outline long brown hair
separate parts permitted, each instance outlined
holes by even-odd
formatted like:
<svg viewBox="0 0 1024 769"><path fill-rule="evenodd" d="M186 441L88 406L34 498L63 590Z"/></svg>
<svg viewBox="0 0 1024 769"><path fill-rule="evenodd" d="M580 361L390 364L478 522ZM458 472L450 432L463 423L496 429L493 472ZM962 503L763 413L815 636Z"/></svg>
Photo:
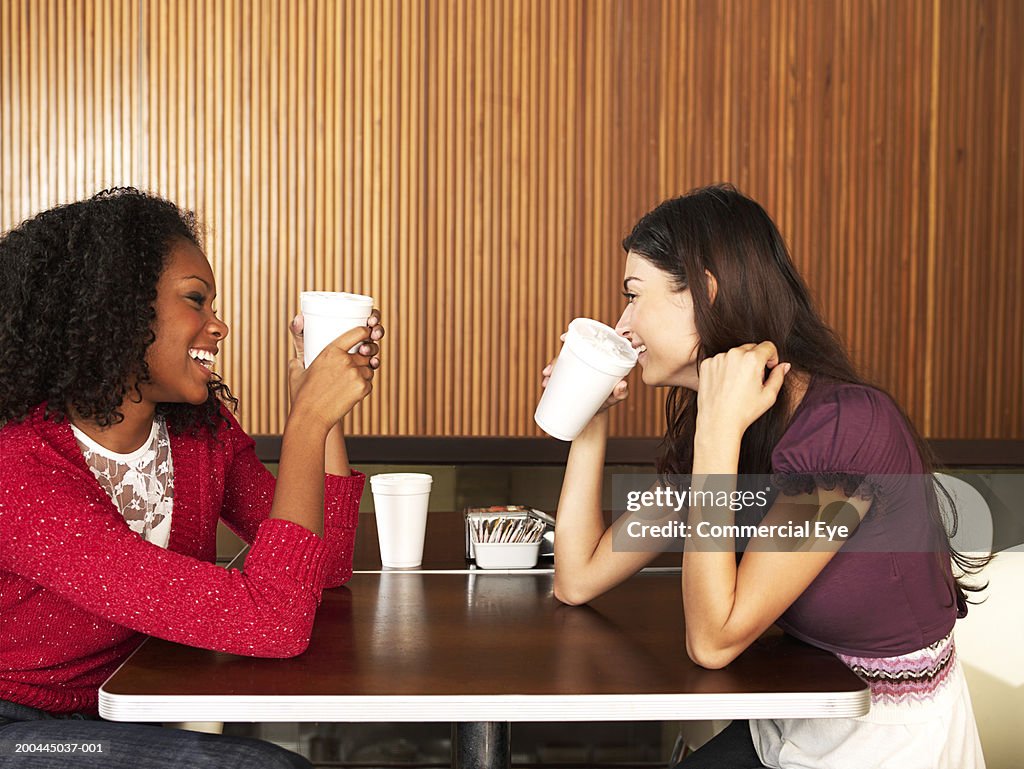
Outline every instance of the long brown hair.
<svg viewBox="0 0 1024 769"><path fill-rule="evenodd" d="M728 184L700 188L685 195L667 200L641 218L622 244L625 251L638 254L669 275L676 290L690 289L699 341L696 363L743 344L768 340L776 345L780 359L816 378L862 385L886 392L864 379L856 370L839 336L827 325L814 306L809 289L797 271L780 232L763 207ZM657 468L659 473L689 475L692 471L697 402L696 392L679 386L671 388L665 407L667 427ZM771 474L771 455L788 425L793 397L785 385L775 404L746 430L741 443L738 472L745 474ZM965 574L974 573L990 559L969 557L954 550L949 541L950 531L956 532L957 518L954 501L940 485L952 523L948 530L936 503L928 506L945 542L938 555L947 554ZM939 466L936 457L892 396L917 447L925 473L932 473ZM713 275L719 288L712 302L704 271ZM981 589L956 579L960 599L964 591Z"/></svg>

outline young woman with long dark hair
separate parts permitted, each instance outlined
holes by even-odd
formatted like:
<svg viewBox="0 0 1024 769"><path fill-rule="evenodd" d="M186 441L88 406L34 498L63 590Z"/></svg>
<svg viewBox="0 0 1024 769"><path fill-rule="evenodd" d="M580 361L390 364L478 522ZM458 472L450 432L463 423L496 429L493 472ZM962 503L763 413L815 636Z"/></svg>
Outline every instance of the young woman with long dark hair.
<svg viewBox="0 0 1024 769"><path fill-rule="evenodd" d="M953 565L968 571L973 564L950 548L930 474L935 463L926 445L892 397L860 377L836 335L821 319L774 223L761 206L728 186L714 186L663 203L643 217L623 243L626 256L624 291L628 303L616 327L638 351L644 385L671 387L666 404L667 429L658 468L660 477L691 476L694 482L761 474L773 477L776 487L761 522L771 524L808 516L806 499L814 499L813 512L842 509L852 532L845 541L800 550L751 541L743 553L687 539L682 559L682 601L688 654L697 664L715 669L727 665L773 624L838 656L871 685L871 713L857 719L797 719L736 722L682 764L689 769L770 767L976 769L984 766L969 696L951 635L955 620L966 613L965 586L955 579ZM602 474L610 408L628 396L625 380L572 444L557 513L555 595L565 603L586 603L649 564L658 552L628 552L616 547L617 526L605 527L601 511ZM712 511L719 523L731 520L728 508ZM689 523L705 511L692 508Z"/></svg>
<svg viewBox="0 0 1024 769"><path fill-rule="evenodd" d="M69 763L79 767L310 767L302 757L262 741L97 720L98 688L147 635L239 655L288 658L306 650L322 589L348 580L364 476L350 469L339 422L370 393L382 331L378 316L330 344L306 370L302 363L301 315L292 321L296 357L288 362L291 404L284 431L278 477L274 478L256 458L253 442L230 413L237 402L212 368L229 329L215 311L216 283L192 215L161 199L130 189L116 189L41 213L0 237L0 743L0 767L67 765L68 753L14 753L10 746L77 742L103 745L103 752L77 752ZM222 519L251 546L242 571L215 566L217 520Z"/></svg>

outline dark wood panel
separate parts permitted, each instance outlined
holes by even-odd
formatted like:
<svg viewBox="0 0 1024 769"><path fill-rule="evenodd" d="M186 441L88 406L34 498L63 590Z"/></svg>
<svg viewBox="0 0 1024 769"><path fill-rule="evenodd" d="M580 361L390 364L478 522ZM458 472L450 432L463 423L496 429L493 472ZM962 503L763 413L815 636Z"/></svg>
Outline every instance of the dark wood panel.
<svg viewBox="0 0 1024 769"><path fill-rule="evenodd" d="M473 437L451 438L427 437L377 437L353 436L346 439L350 455L356 463L469 465L474 464L507 464L530 465L564 464L568 455L569 444L546 438L499 438ZM944 465L954 468L981 467L1024 467L1024 440L930 440L930 445ZM612 438L608 441L606 464L651 465L658 452L660 440L651 438ZM256 436L256 451L262 461L276 464L280 456L280 436Z"/></svg>

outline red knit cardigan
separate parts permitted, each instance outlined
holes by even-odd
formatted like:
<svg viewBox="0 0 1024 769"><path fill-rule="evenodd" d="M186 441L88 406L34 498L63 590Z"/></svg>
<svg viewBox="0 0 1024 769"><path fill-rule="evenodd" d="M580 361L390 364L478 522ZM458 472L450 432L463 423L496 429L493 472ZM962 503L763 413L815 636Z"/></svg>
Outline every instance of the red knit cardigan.
<svg viewBox="0 0 1024 769"><path fill-rule="evenodd" d="M170 435L175 484L172 523L167 550L146 542L129 528L118 509L95 480L68 425L44 419L41 405L24 420L0 428L0 698L56 713L97 712L98 687L147 635L204 648L247 656L290 657L306 649L322 588L340 585L350 577L358 509L365 478L358 472L349 477L325 477L325 535L323 540L296 523L268 518L276 481L256 458L253 441L225 409L230 424L213 435ZM221 519L251 546L242 571L215 566L217 521Z"/></svg>

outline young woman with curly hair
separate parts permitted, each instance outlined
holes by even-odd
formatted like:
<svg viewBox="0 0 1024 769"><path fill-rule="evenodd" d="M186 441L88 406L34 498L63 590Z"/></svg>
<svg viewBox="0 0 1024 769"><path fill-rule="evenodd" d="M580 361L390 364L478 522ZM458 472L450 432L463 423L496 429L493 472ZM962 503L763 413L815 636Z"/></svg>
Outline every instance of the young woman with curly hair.
<svg viewBox="0 0 1024 769"><path fill-rule="evenodd" d="M0 742L103 741L109 748L104 754L77 754L75 766L150 767L309 766L304 758L260 741L97 720L98 687L147 635L238 655L291 657L305 650L322 590L348 580L364 477L349 467L339 420L369 394L383 332L376 310L366 326L341 336L306 369L302 365L301 315L291 323L297 355L288 365L291 399L276 482L257 459L253 444L227 407L238 403L211 368L229 329L215 312L216 282L201 246L193 216L166 201L131 189L116 189L38 214L0 238L0 576ZM214 565L217 521L221 519L252 546L242 570L225 570ZM0 756L0 767L19 765L10 753ZM27 759L36 767L48 760L38 752Z"/></svg>
<svg viewBox="0 0 1024 769"><path fill-rule="evenodd" d="M979 769L985 765L967 690L951 635L956 618L966 613L964 587L954 579L951 561L969 571L974 564L951 549L939 512L929 450L894 400L859 377L835 334L821 319L774 223L760 205L727 186L718 185L667 201L643 217L624 241L626 306L616 328L638 351L643 384L671 388L666 403L667 430L658 470L663 483L691 482L701 490L736 490L758 473L775 487L753 519L769 525L840 514L853 533L843 542L804 542L798 549L778 540L751 540L749 544L692 536L683 544L681 590L687 654L700 666L725 667L773 624L814 645L833 652L871 685L871 713L856 719L769 719L738 721L682 763L683 768L752 769L756 767L938 769ZM628 397L624 380L571 446L558 509L555 540L555 594L566 603L585 603L634 574L658 554L655 548L616 546L629 529L626 515L606 528L601 511L602 474L610 408ZM692 533L716 531L698 524L710 514L719 525L735 525L739 515L728 508L683 510Z"/></svg>

